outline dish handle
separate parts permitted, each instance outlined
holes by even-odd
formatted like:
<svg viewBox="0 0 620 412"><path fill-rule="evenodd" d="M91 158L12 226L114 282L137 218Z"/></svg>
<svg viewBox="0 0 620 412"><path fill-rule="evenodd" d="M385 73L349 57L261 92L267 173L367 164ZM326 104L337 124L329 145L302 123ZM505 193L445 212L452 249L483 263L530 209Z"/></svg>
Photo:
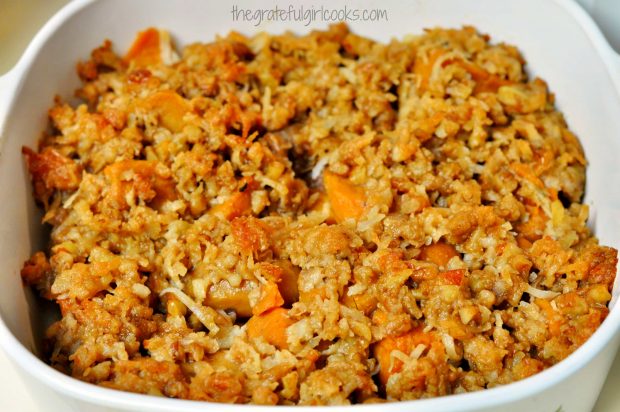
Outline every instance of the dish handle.
<svg viewBox="0 0 620 412"><path fill-rule="evenodd" d="M18 67L15 67L6 73L0 76L0 132L3 131L9 113L12 100L19 82ZM0 133L0 141L2 137Z"/></svg>

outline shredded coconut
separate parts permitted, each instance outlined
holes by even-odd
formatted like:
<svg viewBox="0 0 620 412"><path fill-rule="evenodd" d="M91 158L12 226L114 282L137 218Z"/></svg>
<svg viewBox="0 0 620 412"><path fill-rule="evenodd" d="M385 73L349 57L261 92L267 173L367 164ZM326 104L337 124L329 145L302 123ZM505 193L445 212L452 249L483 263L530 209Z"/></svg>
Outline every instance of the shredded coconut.
<svg viewBox="0 0 620 412"><path fill-rule="evenodd" d="M560 295L560 293L558 292L551 291L539 289L532 286L528 284L528 285L525 291L526 292L532 296L537 298L548 299L552 299Z"/></svg>

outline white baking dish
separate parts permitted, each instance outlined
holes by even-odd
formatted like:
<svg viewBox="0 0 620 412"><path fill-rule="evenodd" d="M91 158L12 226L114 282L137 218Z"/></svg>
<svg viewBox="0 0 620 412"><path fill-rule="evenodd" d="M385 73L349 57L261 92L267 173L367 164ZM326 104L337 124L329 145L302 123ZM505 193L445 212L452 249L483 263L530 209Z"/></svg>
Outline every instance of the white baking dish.
<svg viewBox="0 0 620 412"><path fill-rule="evenodd" d="M17 366L34 395L45 411L160 411L239 410L239 406L213 404L165 399L110 390L83 383L53 370L35 355L38 327L31 327L45 310L33 300L31 292L23 288L19 274L22 262L44 243L38 212L32 201L31 188L20 151L22 145L34 146L46 124L46 113L56 93L69 99L78 84L74 69L77 60L84 57L105 38L110 38L119 51L125 50L138 30L153 25L170 30L179 45L194 41L209 41L217 34L234 30L250 33L262 30L276 32L291 29L300 33L327 26L327 22L316 21L307 26L302 22L271 22L255 27L255 22L233 21L231 3L197 0L106 0L102 1L78 0L65 7L39 32L16 67L0 79L0 255L2 283L0 290L0 345ZM407 2L365 0L346 7L387 9L389 22L349 22L355 32L384 41L394 36L420 32L424 27L473 25L496 40L516 44L524 54L532 73L547 80L572 130L580 137L590 164L587 175L587 201L591 206L590 224L603 244L620 248L620 175L617 158L620 154L620 63L586 13L569 0L480 0L476 1L436 0ZM609 316L592 338L565 361L533 377L506 386L480 392L404 403L356 406L359 410L472 411L588 411L592 409L619 345L620 305L614 305ZM237 8L274 8L275 2L258 0L238 2ZM345 1L317 2L305 2L306 7L344 8ZM284 407L243 406L245 410L289 410ZM617 301L620 281L615 283L613 303ZM288 8L289 3L279 3L280 7ZM348 408L329 408L338 412Z"/></svg>

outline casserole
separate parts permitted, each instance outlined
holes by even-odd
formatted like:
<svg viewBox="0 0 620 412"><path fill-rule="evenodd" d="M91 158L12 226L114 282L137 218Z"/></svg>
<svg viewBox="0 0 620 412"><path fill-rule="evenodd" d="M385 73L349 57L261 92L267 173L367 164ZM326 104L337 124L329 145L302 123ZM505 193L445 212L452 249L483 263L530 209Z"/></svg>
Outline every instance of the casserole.
<svg viewBox="0 0 620 412"><path fill-rule="evenodd" d="M558 94L559 108L566 113L571 127L581 136L590 165L587 202L593 207L591 223L602 243L616 247L613 206L618 197L605 188L605 182L613 177L613 155L618 148L612 133L616 126L613 115L617 110L617 97L604 63L608 56L601 57L595 53L607 53L591 23L576 9L572 9L588 30L581 32L571 14L571 4L549 2L527 5L514 3L469 5L472 14L464 13L457 2L414 3L402 8L386 6L402 31L387 33L384 25L367 23L364 27L351 24L354 31L385 41L391 36L417 32L428 25L457 26L463 23L474 24L482 31L519 46L537 74L548 80L551 88ZM45 122L45 109L56 92L67 96L74 86L71 66L104 36L109 35L120 50L124 49L135 30L152 24L168 28L182 40L210 39L216 32L224 33L231 29L246 31L256 30L252 24L219 20L209 27L215 32L205 34L202 19L208 17L197 12L199 3L183 2L175 4L173 11L149 5L149 13L144 13L138 2L128 5L116 4L124 9L113 26L95 30L96 20L106 13L112 13L112 3L73 3L49 24L37 38L12 76L17 76L20 69L24 71L21 81L11 83L20 89L7 119L1 168L4 197L23 201L7 202L0 208L3 218L3 241L18 244L20 248L2 246L3 260L15 276L20 262L34 249L38 248L34 237L28 238L26 228L14 223L28 221L26 210L33 211L34 207L24 201L30 197L19 156L11 156L23 144L32 145ZM515 410L528 409L554 410L563 405L563 410L588 410L596 397L616 345L617 308L593 338L568 360L546 372L514 385L480 393L415 402L420 410L482 410L506 403ZM109 392L83 385L63 376L58 376L17 345L3 329L3 342L8 342L7 352L24 367L43 379L53 378L59 391L72 392L91 403L113 404L121 410L130 408L161 410L194 410L202 405L118 393L106 402ZM22 342L29 343L26 315L26 307L19 282L11 278L2 298L2 312L9 327ZM588 370L595 373L586 379L592 387L582 384L577 399L565 397L567 385L583 380ZM229 15L228 6L219 5L205 11L210 17ZM538 34L546 30L552 15L555 29L547 35L544 46ZM270 23L257 29L278 32L283 28L283 23ZM588 61L587 70L568 65L577 57ZM72 36L78 26L92 29L78 39ZM601 44L592 48L586 36L588 32ZM30 215L31 228L37 228L36 218ZM123 22L135 15L143 21ZM78 410L99 410L80 405ZM16 170L22 170L22 178L15 178ZM175 13L191 17L174 19ZM538 17L540 25L538 32L534 23ZM67 21L59 28L63 14ZM294 29L305 30L301 22ZM591 358L588 368L580 368ZM28 136L29 140L14 137ZM254 3L245 7L259 7ZM399 408L400 403L388 407ZM564 47L569 42L572 49Z"/></svg>

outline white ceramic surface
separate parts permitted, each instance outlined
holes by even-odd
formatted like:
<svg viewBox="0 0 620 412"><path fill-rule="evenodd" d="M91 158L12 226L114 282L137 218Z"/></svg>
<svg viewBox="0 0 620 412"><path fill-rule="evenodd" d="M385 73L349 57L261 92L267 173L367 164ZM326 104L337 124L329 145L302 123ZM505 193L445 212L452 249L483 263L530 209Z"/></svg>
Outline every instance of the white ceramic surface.
<svg viewBox="0 0 620 412"><path fill-rule="evenodd" d="M586 9L596 22L603 32L610 45L614 48L616 52L620 53L620 3L616 0L576 0Z"/></svg>
<svg viewBox="0 0 620 412"><path fill-rule="evenodd" d="M18 64L9 74L0 78L0 197L0 259L4 286L0 290L0 344L21 373L44 410L107 411L119 410L186 411L204 410L206 404L150 397L108 390L80 382L52 370L29 351L35 347L30 320L36 318L37 308L27 304L28 291L24 290L19 279L20 265L42 242L37 212L31 199L30 188L20 153L21 145L34 145L46 123L46 111L56 93L69 98L78 82L73 70L76 60L84 57L105 37L112 39L120 50L124 50L138 30L153 25L169 29L180 45L195 40L207 41L217 33L223 34L232 29L250 33L257 30L281 31L287 27L302 33L309 29L301 23L272 22L255 28L253 23L233 22L230 4L215 1L185 0L171 2L166 0L100 1L79 0L70 4L51 20L35 38ZM620 69L600 32L584 12L568 0L482 0L474 2L459 0L416 1L407 3L366 1L356 3L356 7L383 8L389 12L389 22L350 22L354 31L381 40L416 32L427 26L459 26L465 23L474 25L497 40L516 44L522 50L534 74L545 78L556 95L559 108L565 113L570 126L580 137L589 160L587 199L592 208L591 224L603 243L619 248L620 241L620 189L612 183L620 181L620 169L615 162L620 150L620 106L618 91ZM521 382L482 392L407 403L359 406L355 409L396 410L405 407L421 411L555 411L561 406L564 411L591 411L619 343L620 305L616 305L605 322L592 338L573 355L553 368ZM237 6L249 8L273 7L273 1L241 1ZM344 7L345 1L335 2L310 4L332 8ZM239 406L209 405L209 409L238 410ZM315 22L310 28L324 27L327 23ZM620 288L614 287L615 300Z"/></svg>

